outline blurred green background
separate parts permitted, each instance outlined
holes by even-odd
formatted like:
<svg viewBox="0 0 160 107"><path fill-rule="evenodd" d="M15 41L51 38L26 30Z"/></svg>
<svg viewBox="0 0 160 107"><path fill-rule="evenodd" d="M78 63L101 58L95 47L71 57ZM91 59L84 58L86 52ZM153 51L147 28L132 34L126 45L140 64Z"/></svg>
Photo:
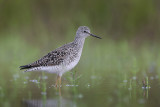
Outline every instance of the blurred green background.
<svg viewBox="0 0 160 107"><path fill-rule="evenodd" d="M11 0L0 0L0 18L1 22L0 27L1 37L11 34L18 34L25 39L32 42L36 39L36 45L44 39L48 41L48 39L53 41L53 37L56 39L60 39L72 37L73 39L75 31L79 26L84 25L89 26L94 33L101 35L105 39L119 39L117 40L126 39L135 40L134 42L138 41L142 42L143 41L150 40L154 41L159 39L159 32L160 34L159 27L160 20L159 9L159 0L103 0L99 1L85 0L66 0L68 1L63 0L59 1L53 0L49 1L49 0L18 0L13 1Z"/></svg>
<svg viewBox="0 0 160 107"><path fill-rule="evenodd" d="M62 93L65 97L70 96L69 99L73 100L74 106L105 106L103 105L120 107L129 106L132 104L132 106L160 106L159 102L157 102L159 94L160 58L159 54L160 52L159 48L160 42L160 0L0 0L0 80L0 102L3 107L10 107L13 103L15 107L22 106L22 100L27 99L33 100L34 99L39 98L47 102L47 98L55 98L54 89L48 89L49 85L53 84L55 75L44 74L48 76L48 80L40 82L40 87L29 82L33 79L41 80L41 73L38 74L34 73L21 73L18 67L32 62L58 47L74 40L76 31L79 26L88 26L93 34L98 35L104 39L101 40L90 37L87 38L84 48L80 63L73 71L77 71L79 75L82 75L77 84L83 87L78 87L78 90L63 87ZM152 89L145 91L141 90L142 80L148 81ZM70 77L69 73L63 77L63 85L69 83L66 78ZM79 101L77 101L77 95L85 96ZM50 94L40 96L42 91ZM88 86L92 86L89 89L83 86ZM97 97L92 96L94 92ZM144 98L142 93L146 93Z"/></svg>

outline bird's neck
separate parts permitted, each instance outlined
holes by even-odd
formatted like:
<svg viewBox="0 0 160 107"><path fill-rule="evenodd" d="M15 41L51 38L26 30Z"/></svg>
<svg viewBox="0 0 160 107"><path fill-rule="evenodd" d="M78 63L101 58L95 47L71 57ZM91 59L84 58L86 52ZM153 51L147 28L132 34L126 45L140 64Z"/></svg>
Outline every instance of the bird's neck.
<svg viewBox="0 0 160 107"><path fill-rule="evenodd" d="M84 42L85 42L85 38L81 37L77 37L76 35L74 42L77 46L83 48Z"/></svg>

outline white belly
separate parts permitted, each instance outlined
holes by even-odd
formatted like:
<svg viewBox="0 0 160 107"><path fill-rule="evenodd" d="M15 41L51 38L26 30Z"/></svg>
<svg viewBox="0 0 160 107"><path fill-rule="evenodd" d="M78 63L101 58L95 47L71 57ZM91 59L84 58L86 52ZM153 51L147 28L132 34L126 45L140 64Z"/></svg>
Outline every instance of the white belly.
<svg viewBox="0 0 160 107"><path fill-rule="evenodd" d="M72 62L68 64L65 64L53 66L44 66L30 69L26 70L26 72L31 71L45 71L51 73L55 73L59 75L60 76L62 76L62 74L72 69L78 64L80 57L77 58Z"/></svg>

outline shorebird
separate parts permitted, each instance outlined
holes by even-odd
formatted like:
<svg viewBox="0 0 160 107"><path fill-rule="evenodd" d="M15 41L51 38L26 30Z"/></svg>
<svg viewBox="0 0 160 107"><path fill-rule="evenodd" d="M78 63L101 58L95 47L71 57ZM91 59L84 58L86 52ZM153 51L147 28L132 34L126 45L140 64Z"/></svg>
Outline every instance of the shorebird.
<svg viewBox="0 0 160 107"><path fill-rule="evenodd" d="M64 45L50 52L49 53L38 60L30 64L22 66L20 66L20 70L26 69L25 72L34 71L43 71L51 73L56 73L57 75L56 84L55 84L57 88L57 85L61 86L61 77L65 72L69 71L75 67L78 63L80 59L83 47L85 40L86 37L91 36L101 39L102 38L90 33L90 29L88 27L84 26L80 26L77 31L76 34L74 41Z"/></svg>

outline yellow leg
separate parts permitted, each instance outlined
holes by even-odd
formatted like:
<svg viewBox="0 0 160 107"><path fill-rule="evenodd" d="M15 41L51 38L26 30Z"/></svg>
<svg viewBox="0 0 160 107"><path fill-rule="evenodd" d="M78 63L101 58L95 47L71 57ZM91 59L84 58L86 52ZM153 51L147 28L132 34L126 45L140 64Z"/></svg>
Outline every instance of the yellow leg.
<svg viewBox="0 0 160 107"><path fill-rule="evenodd" d="M57 87L59 79L59 75L58 77L57 75L56 82L55 86Z"/></svg>
<svg viewBox="0 0 160 107"><path fill-rule="evenodd" d="M61 85L61 76L59 76L59 88Z"/></svg>
<svg viewBox="0 0 160 107"><path fill-rule="evenodd" d="M61 76L57 76L56 81L56 82L55 86L57 87L58 85L60 88L61 84Z"/></svg>
<svg viewBox="0 0 160 107"><path fill-rule="evenodd" d="M61 96L61 76L59 76L59 96Z"/></svg>

